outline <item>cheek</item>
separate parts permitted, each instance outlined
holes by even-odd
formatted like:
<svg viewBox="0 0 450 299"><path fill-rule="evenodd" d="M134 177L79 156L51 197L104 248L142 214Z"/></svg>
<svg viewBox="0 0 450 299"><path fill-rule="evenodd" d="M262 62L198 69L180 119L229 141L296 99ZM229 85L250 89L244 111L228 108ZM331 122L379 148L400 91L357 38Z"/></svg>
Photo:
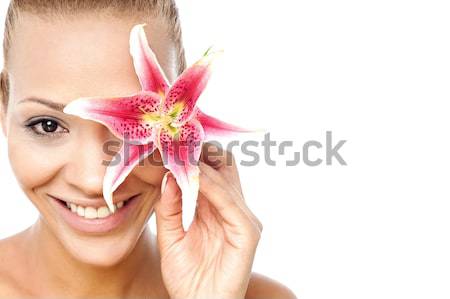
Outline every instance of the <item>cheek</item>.
<svg viewBox="0 0 450 299"><path fill-rule="evenodd" d="M164 174L167 170L165 169L161 159L161 156L158 150L155 150L155 152L139 164L133 171L133 175L139 179L143 181L152 185L156 186L160 185L162 178Z"/></svg>
<svg viewBox="0 0 450 299"><path fill-rule="evenodd" d="M64 151L64 146L53 146L41 144L29 138L19 136L14 134L14 132L9 132L11 133L8 138L8 155L12 169L20 185L25 189L32 189L40 186L51 180L63 166L65 162Z"/></svg>

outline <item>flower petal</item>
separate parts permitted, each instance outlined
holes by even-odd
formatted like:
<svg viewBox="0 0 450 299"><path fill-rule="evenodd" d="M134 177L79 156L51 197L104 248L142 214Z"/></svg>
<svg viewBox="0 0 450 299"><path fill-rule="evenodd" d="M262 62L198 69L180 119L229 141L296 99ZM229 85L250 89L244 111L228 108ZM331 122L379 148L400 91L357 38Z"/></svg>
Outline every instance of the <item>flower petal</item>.
<svg viewBox="0 0 450 299"><path fill-rule="evenodd" d="M155 147L153 142L143 145L136 145L128 143L124 143L119 153L117 153L107 168L103 183L103 194L106 202L109 208L112 212L114 211L113 196L112 198L113 193L131 172L139 163L141 161L154 152Z"/></svg>
<svg viewBox="0 0 450 299"><path fill-rule="evenodd" d="M163 112L174 117L174 123L180 125L180 126L190 119L193 113L198 98L205 88L210 77L211 71L211 63L213 59L220 52L207 52L201 59L182 73L168 92L166 99L163 105Z"/></svg>
<svg viewBox="0 0 450 299"><path fill-rule="evenodd" d="M163 160L166 168L170 170L174 176L182 192L183 200L191 202L196 200L199 188L199 174L198 161L200 157L202 144L204 137L204 132L200 123L196 120L193 120L178 128L178 133L174 135L165 129L161 129L159 136L159 148L161 151Z"/></svg>
<svg viewBox="0 0 450 299"><path fill-rule="evenodd" d="M144 30L145 23L133 27L130 36L130 52L133 59L134 67L142 88L145 91L151 91L163 96L165 95L169 88L169 84L164 72L158 62L156 56L150 47Z"/></svg>
<svg viewBox="0 0 450 299"><path fill-rule="evenodd" d="M254 131L238 127L227 123L206 114L197 108L196 111L196 118L201 124L204 130L205 134L205 139L210 139L216 137L228 136L234 133L250 133L254 132Z"/></svg>
<svg viewBox="0 0 450 299"><path fill-rule="evenodd" d="M104 125L110 129L114 135L121 139L125 139L129 142L136 142L145 144L153 140L154 135L151 121L149 116L158 112L159 107L161 100L160 96L152 92L146 92L126 97L110 98L81 98L71 102L65 107L64 112L70 114L78 116L82 118L98 122Z"/></svg>

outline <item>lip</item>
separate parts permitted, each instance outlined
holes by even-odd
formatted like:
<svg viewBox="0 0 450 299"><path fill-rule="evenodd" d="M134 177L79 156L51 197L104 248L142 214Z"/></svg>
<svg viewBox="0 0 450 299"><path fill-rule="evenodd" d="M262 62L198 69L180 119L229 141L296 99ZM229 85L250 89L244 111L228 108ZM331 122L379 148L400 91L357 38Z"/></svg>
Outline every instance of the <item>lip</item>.
<svg viewBox="0 0 450 299"><path fill-rule="evenodd" d="M137 194L126 200L127 202L123 207L119 209L114 213L105 218L89 219L79 216L66 207L64 203L59 199L53 196L49 196L51 202L55 207L58 213L65 222L76 231L89 234L104 234L112 231L120 227L126 220L130 218L130 215L135 209L140 200L140 194Z"/></svg>

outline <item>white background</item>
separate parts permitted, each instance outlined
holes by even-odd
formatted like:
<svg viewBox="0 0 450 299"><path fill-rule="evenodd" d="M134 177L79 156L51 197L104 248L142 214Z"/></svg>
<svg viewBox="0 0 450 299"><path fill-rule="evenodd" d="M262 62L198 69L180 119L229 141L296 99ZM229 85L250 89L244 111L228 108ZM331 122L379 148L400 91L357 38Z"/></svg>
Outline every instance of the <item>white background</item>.
<svg viewBox="0 0 450 299"><path fill-rule="evenodd" d="M296 147L289 152L300 151L303 143L312 139L324 142L326 130L331 130L335 139L348 139L341 153L349 165L309 167L303 164L293 167L284 167L285 157L275 155L279 165L272 167L262 164L255 167L241 167L241 174L248 204L264 224L264 230L255 261L254 270L279 280L294 290L298 297L312 299L349 298L450 298L450 262L449 143L450 49L450 8L447 1L382 0L374 1L335 1L179 0L188 62L192 63L210 44L225 48L225 55L199 105L212 114L234 123L247 126L268 128L276 141L293 140ZM1 191L0 238L24 229L36 219L36 213L17 187L7 161L5 141L0 139L0 185ZM2 1L1 8L4 14L7 1ZM315 155L324 155L318 150Z"/></svg>

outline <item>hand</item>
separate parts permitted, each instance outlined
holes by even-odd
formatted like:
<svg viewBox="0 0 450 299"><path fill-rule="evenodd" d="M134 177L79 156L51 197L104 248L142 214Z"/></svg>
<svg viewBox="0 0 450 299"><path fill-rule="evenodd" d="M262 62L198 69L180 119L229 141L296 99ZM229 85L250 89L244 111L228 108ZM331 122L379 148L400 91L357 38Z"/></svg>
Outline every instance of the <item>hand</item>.
<svg viewBox="0 0 450 299"><path fill-rule="evenodd" d="M168 172L165 187L160 199L155 205L157 225L157 236L161 257L161 266L164 283L172 299L198 298L203 299L211 298L230 299L244 298L246 293L256 250L262 230L262 226L260 222L246 205L243 197L238 174L235 162L230 153L226 152L220 157L216 157L215 161L200 161L200 190L194 219L188 230L184 231L182 224L182 208L181 193L173 176Z"/></svg>

